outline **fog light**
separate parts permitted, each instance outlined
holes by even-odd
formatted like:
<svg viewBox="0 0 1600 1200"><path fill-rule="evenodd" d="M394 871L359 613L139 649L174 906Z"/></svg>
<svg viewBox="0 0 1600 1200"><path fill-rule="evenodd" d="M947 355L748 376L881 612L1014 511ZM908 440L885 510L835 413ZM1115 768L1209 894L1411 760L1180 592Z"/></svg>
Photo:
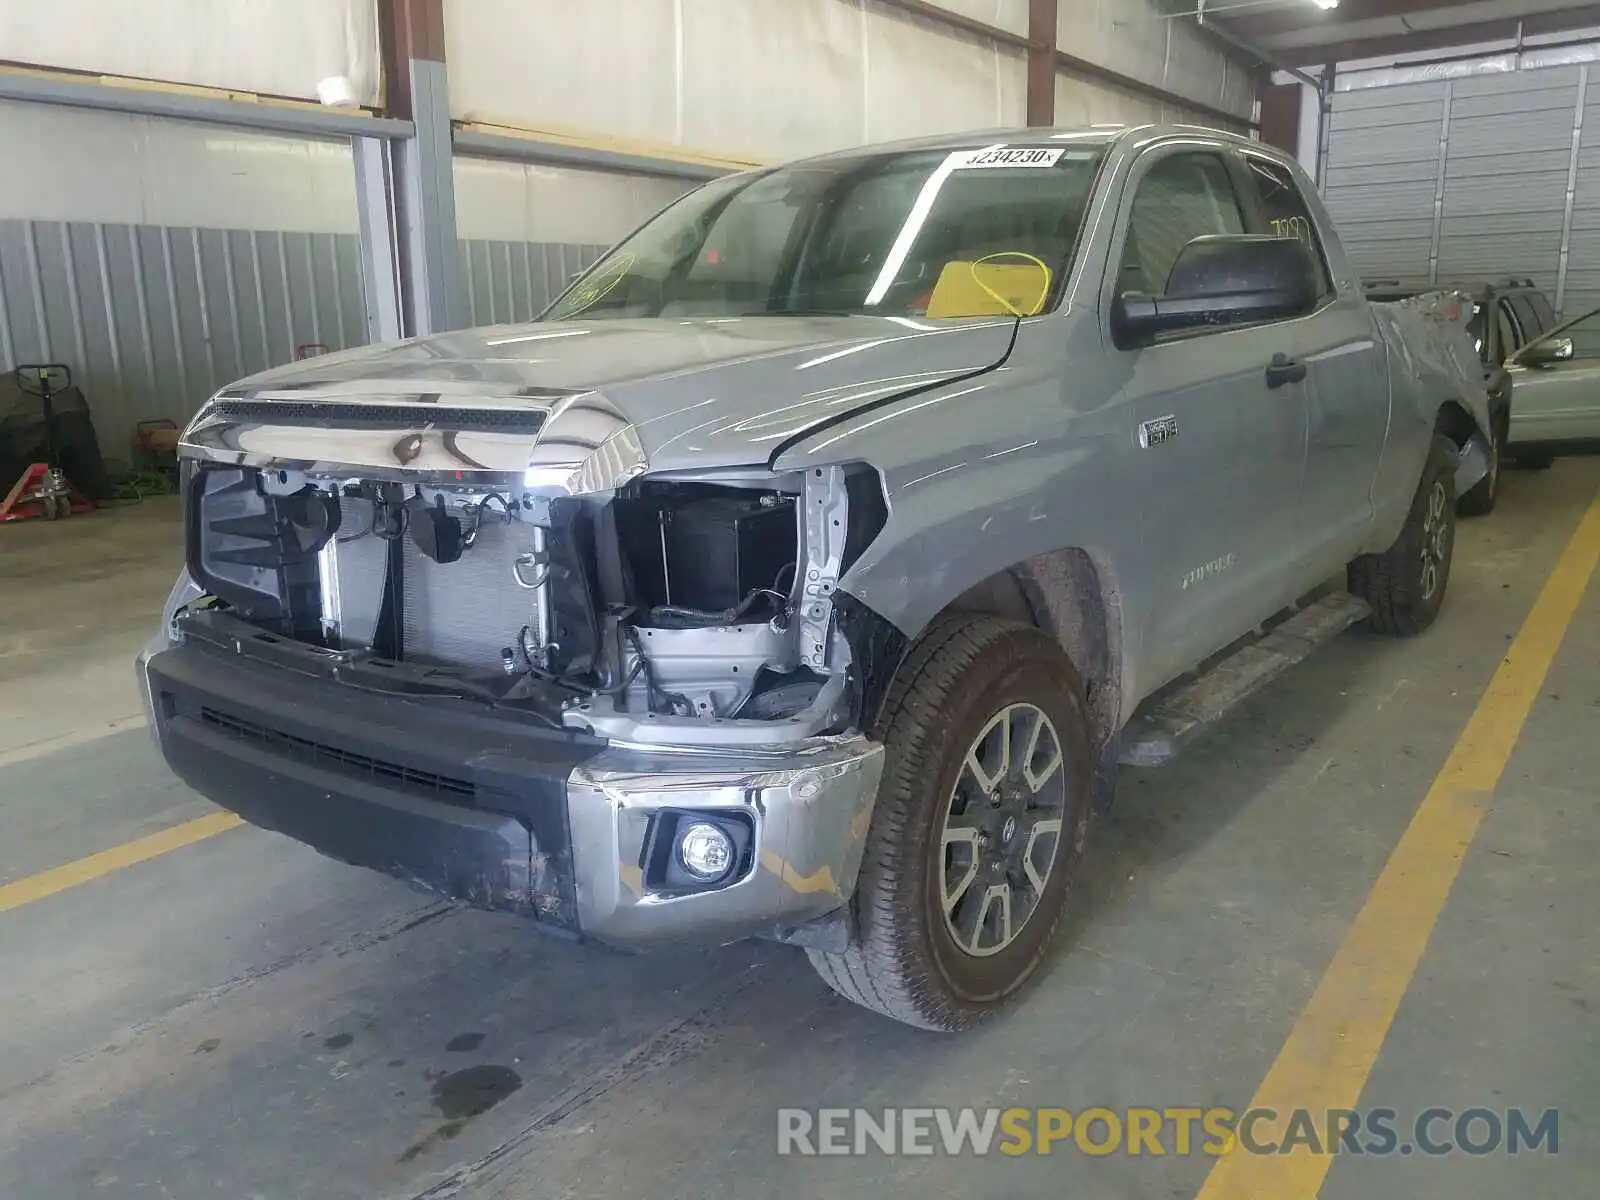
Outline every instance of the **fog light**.
<svg viewBox="0 0 1600 1200"><path fill-rule="evenodd" d="M729 834L717 826L706 823L695 823L685 827L678 837L677 855L684 868L697 879L704 881L714 880L727 874L734 862L734 846Z"/></svg>

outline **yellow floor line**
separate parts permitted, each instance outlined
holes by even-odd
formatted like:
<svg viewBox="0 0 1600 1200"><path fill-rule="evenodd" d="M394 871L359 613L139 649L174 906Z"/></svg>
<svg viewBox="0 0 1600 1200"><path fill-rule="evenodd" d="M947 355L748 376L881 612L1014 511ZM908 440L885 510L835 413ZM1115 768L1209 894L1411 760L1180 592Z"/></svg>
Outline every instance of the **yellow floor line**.
<svg viewBox="0 0 1600 1200"><path fill-rule="evenodd" d="M4 912L48 897L82 884L206 839L239 826L243 823L234 813L218 811L210 814L16 881L0 887L0 912Z"/></svg>
<svg viewBox="0 0 1600 1200"><path fill-rule="evenodd" d="M1277 1141L1292 1110L1354 1109L1494 791L1600 559L1600 502L1597 498L1578 526L1518 635L1249 1106L1281 1113L1278 1123L1262 1121L1254 1128L1256 1142ZM1215 1162L1197 1200L1312 1200L1318 1193L1334 1158L1299 1147L1284 1155L1251 1155L1237 1149Z"/></svg>

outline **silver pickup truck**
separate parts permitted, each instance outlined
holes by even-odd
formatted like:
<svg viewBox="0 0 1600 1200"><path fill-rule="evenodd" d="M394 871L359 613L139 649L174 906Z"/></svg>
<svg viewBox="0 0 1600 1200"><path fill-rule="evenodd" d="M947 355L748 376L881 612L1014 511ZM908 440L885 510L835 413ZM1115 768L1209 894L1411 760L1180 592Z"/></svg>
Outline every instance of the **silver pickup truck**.
<svg viewBox="0 0 1600 1200"><path fill-rule="evenodd" d="M188 564L139 668L164 756L181 777L219 804L336 857L584 937L632 948L763 936L800 945L838 993L900 1020L945 1031L965 1027L1016 994L1044 957L1119 764L1164 762L1191 733L1333 633L1361 620L1389 634L1420 633L1438 614L1450 573L1457 497L1487 474L1487 400L1459 296L1369 305L1314 190L1293 162L1261 145L1198 128L993 133L866 148L714 181L674 203L599 261L534 324L459 332L304 361L229 386L202 408L182 437Z"/></svg>

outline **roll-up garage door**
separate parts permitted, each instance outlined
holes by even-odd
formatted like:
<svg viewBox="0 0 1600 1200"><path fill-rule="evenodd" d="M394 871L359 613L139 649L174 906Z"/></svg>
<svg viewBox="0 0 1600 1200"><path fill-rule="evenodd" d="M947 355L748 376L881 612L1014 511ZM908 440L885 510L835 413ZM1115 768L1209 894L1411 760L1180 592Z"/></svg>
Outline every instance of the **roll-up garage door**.
<svg viewBox="0 0 1600 1200"><path fill-rule="evenodd" d="M1369 281L1395 281L1403 285L1470 284L1529 276L1572 315L1600 305L1600 64L1544 68L1348 90L1334 94L1324 186L1325 198L1360 272Z"/></svg>

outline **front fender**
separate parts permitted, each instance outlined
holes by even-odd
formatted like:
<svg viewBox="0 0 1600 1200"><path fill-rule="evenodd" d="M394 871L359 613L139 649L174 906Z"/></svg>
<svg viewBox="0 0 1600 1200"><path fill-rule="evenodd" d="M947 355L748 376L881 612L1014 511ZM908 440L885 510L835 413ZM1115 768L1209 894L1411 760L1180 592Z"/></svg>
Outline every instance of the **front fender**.
<svg viewBox="0 0 1600 1200"><path fill-rule="evenodd" d="M913 640L951 603L998 574L1015 570L1026 579L1067 551L1085 553L1100 580L1115 579L1120 599L1118 628L1130 631L1109 671L1122 681L1121 696L1137 695L1137 633L1147 615L1139 608L1155 590L1134 577L1143 521L1129 460L1133 452L1124 414L1094 398L1105 390L1085 386L1082 407L1063 399L1061 381L1047 358L1030 365L1014 357L1006 370L967 380L854 419L786 452L776 466L797 471L828 460L872 463L883 479L888 513L879 535L842 576L838 585ZM1048 606L1030 598L1040 618L1055 618ZM1060 588L1038 585L1043 598L1054 597Z"/></svg>

